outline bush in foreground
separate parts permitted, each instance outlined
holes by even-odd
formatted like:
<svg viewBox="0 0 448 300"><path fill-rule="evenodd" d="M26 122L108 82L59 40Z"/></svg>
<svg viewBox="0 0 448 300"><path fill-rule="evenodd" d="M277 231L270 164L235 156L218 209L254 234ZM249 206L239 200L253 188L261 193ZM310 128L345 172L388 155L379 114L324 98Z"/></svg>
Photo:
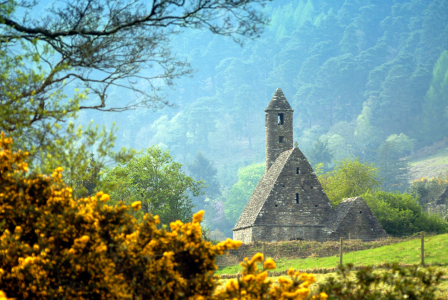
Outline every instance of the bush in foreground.
<svg viewBox="0 0 448 300"><path fill-rule="evenodd" d="M51 176L32 174L27 176L26 153L11 151L12 140L1 134L0 143L0 298L31 299L226 299L230 297L276 299L304 299L309 296L308 286L313 280L313 276L294 274L292 280L284 279L279 288L266 279L267 273L256 270L256 262L264 259L258 255L243 263L245 270L240 282L232 282L215 294L217 283L215 259L227 250L239 248L240 242L229 240L214 245L201 239L202 211L194 215L191 223L174 222L170 224L170 232L160 228L158 216L144 215L142 222L138 223L129 210L140 210L141 202L135 202L129 207L121 203L115 206L108 206L109 196L100 192L93 197L74 200L71 189L62 182L62 169L58 168ZM275 267L273 261L268 260L264 267L268 269ZM313 298L326 298L322 295Z"/></svg>
<svg viewBox="0 0 448 300"><path fill-rule="evenodd" d="M436 299L436 287L439 283L443 274L431 268L424 268L419 266L405 267L394 264L388 264L382 271L374 271L374 267L365 267L352 273L353 265L349 263L347 266L339 267L337 277L330 277L327 282L319 283L319 288L320 292L326 293L329 300L337 299L340 300L367 300L388 299L403 300L407 299L424 300L431 300Z"/></svg>

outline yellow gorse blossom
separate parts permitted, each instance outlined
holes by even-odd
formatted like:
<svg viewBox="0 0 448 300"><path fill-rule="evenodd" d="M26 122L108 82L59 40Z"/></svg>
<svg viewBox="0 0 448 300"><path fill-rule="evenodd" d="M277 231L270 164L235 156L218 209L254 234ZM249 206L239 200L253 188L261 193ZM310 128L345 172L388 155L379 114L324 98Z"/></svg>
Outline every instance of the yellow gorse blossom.
<svg viewBox="0 0 448 300"><path fill-rule="evenodd" d="M141 201L136 201L132 203L131 206L135 211L136 209L136 211L141 209Z"/></svg>
<svg viewBox="0 0 448 300"><path fill-rule="evenodd" d="M271 258L267 259L264 263L264 269L268 270L272 270L276 268L276 265L274 261Z"/></svg>

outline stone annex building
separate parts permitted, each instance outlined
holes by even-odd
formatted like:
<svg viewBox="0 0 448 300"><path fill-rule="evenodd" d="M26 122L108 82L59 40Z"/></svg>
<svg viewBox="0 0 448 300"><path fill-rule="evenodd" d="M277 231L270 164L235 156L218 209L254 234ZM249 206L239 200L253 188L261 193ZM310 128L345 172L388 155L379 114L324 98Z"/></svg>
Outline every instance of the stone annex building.
<svg viewBox="0 0 448 300"><path fill-rule="evenodd" d="M265 129L266 133L266 170L242 213L233 230L233 238L246 243L256 241L270 242L292 240L315 240L320 242L349 237L364 240L370 240L388 237L386 233L362 197L344 199L338 207L334 209L306 158L297 146L293 148L293 110L279 87L266 109Z"/></svg>

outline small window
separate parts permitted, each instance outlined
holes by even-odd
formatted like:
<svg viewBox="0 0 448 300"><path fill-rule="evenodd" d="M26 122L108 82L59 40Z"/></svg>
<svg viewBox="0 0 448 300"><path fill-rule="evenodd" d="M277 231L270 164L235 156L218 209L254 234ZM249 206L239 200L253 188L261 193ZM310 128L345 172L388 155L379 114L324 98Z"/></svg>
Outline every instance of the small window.
<svg viewBox="0 0 448 300"><path fill-rule="evenodd" d="M315 206L316 207L318 207L317 203Z"/></svg>
<svg viewBox="0 0 448 300"><path fill-rule="evenodd" d="M275 208L276 207L279 205L275 204Z"/></svg>
<svg viewBox="0 0 448 300"><path fill-rule="evenodd" d="M296 174L300 174L300 171L298 166L296 169Z"/></svg>
<svg viewBox="0 0 448 300"><path fill-rule="evenodd" d="M299 195L300 194L296 193L295 200L296 200L296 204L299 204Z"/></svg>
<svg viewBox="0 0 448 300"><path fill-rule="evenodd" d="M283 125L284 123L284 117L283 113L279 113L278 116L278 125Z"/></svg>
<svg viewBox="0 0 448 300"><path fill-rule="evenodd" d="M359 211L360 215L362 212L363 211Z"/></svg>
<svg viewBox="0 0 448 300"><path fill-rule="evenodd" d="M279 143L283 143L284 137L283 136L279 136Z"/></svg>
<svg viewBox="0 0 448 300"><path fill-rule="evenodd" d="M313 186L310 186L310 189L313 190Z"/></svg>

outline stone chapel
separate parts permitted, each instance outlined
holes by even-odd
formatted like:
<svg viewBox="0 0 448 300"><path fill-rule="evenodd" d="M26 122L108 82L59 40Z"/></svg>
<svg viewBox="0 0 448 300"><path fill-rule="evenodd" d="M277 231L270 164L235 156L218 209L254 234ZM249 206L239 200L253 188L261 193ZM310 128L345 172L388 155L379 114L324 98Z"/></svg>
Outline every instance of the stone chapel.
<svg viewBox="0 0 448 300"><path fill-rule="evenodd" d="M293 146L293 110L279 87L265 110L266 158L266 170L233 229L233 239L247 243L255 241L262 241L269 242L295 240L314 240L322 242L329 240L334 240L340 237L348 238L349 234L351 238L365 240L373 240L387 237L386 233L366 203L361 197L347 198L334 210L311 166L299 148Z"/></svg>

